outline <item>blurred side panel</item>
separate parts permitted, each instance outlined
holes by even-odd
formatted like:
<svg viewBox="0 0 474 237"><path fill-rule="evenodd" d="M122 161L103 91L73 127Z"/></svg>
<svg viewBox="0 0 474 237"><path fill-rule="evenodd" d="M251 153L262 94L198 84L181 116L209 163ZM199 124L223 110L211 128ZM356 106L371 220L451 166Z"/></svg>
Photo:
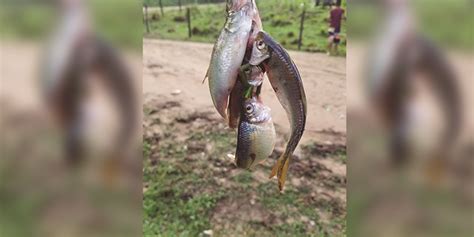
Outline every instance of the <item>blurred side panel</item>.
<svg viewBox="0 0 474 237"><path fill-rule="evenodd" d="M348 6L347 82L348 94L347 106L348 148L349 155L348 168L348 236L473 236L474 181L473 162L474 145L473 74L472 68L474 56L472 1L464 0L442 1L410 0L393 0L369 1L351 1Z"/></svg>
<svg viewBox="0 0 474 237"><path fill-rule="evenodd" d="M142 33L141 2L133 0L22 0L6 0L0 2L0 139L0 236L140 236L142 223L141 116Z"/></svg>

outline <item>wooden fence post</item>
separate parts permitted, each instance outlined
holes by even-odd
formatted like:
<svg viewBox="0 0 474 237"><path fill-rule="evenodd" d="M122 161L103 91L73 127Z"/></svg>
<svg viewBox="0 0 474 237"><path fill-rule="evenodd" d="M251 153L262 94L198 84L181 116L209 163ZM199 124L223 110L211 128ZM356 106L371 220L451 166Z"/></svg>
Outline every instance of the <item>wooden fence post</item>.
<svg viewBox="0 0 474 237"><path fill-rule="evenodd" d="M178 0L179 10L181 13L182 9L181 0Z"/></svg>
<svg viewBox="0 0 474 237"><path fill-rule="evenodd" d="M147 5L143 6L145 7L145 18L146 32L149 33L150 33L149 23L148 12L148 7Z"/></svg>
<svg viewBox="0 0 474 237"><path fill-rule="evenodd" d="M298 43L298 50L300 50L302 45L302 41L304 25L305 15L305 8L303 8L303 11L301 17L300 27Z"/></svg>
<svg viewBox="0 0 474 237"><path fill-rule="evenodd" d="M164 16L163 5L162 4L162 0L159 0L159 4L161 11L161 15Z"/></svg>
<svg viewBox="0 0 474 237"><path fill-rule="evenodd" d="M188 29L188 37L191 38L192 36L191 24L191 20L190 9L188 8L186 8L186 14Z"/></svg>

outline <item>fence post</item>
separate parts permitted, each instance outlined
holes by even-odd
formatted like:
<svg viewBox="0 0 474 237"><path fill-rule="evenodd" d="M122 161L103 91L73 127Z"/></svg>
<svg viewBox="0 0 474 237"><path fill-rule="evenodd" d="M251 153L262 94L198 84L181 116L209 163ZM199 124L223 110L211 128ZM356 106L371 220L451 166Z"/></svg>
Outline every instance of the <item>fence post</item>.
<svg viewBox="0 0 474 237"><path fill-rule="evenodd" d="M192 37L191 22L190 9L188 8L186 8L186 14L188 29L188 37L190 38Z"/></svg>
<svg viewBox="0 0 474 237"><path fill-rule="evenodd" d="M163 5L162 4L162 0L159 0L159 4L161 11L161 15L164 16Z"/></svg>
<svg viewBox="0 0 474 237"><path fill-rule="evenodd" d="M305 14L305 8L303 8L303 11L301 17L300 29L299 33L298 46L298 50L300 50L302 45L302 39L304 26Z"/></svg>
<svg viewBox="0 0 474 237"><path fill-rule="evenodd" d="M145 18L146 32L149 33L150 33L149 23L148 12L148 7L145 3Z"/></svg>
<svg viewBox="0 0 474 237"><path fill-rule="evenodd" d="M181 0L178 0L179 10L181 13L182 9Z"/></svg>

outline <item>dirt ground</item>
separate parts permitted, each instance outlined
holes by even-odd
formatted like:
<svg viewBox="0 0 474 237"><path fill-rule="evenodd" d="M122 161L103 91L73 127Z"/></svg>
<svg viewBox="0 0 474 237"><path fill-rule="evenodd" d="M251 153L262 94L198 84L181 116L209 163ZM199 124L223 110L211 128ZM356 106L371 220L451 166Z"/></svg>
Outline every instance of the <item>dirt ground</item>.
<svg viewBox="0 0 474 237"><path fill-rule="evenodd" d="M346 148L344 144L310 142L301 144L301 150L298 155L293 157L289 170L289 177L283 194L278 191L276 179L268 179L271 168L275 161L282 153L286 141L277 124L277 146L271 157L251 172L237 168L228 154L235 153L236 132L226 127L219 117L214 115L213 110L200 110L189 108L181 103L161 95L150 96L144 107L144 120L143 124L144 136L144 235L162 234L171 236L180 233L192 236L211 232L215 236L302 236L310 233L314 236L341 236L345 229L346 197Z"/></svg>

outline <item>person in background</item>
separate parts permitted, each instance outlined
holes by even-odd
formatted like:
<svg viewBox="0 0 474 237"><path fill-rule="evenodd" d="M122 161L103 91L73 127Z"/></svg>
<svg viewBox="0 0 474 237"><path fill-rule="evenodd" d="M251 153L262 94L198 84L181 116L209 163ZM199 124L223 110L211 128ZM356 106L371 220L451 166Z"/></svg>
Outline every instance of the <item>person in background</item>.
<svg viewBox="0 0 474 237"><path fill-rule="evenodd" d="M328 45L328 55L333 55L337 54L338 46L340 42L340 38L339 34L341 29L341 23L344 17L344 13L345 13L344 9L341 8L341 0L337 0L337 2L335 6L331 9L329 18L329 22L330 24L328 32L329 32Z"/></svg>

